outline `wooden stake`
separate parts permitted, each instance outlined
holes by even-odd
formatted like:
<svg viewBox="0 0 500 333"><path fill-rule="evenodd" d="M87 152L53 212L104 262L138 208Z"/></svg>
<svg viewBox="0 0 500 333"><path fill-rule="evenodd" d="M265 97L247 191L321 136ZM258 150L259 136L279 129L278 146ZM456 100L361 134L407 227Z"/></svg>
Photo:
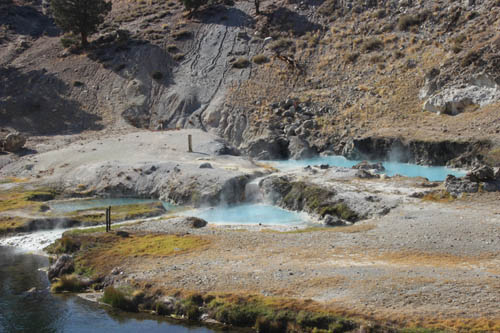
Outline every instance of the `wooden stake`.
<svg viewBox="0 0 500 333"><path fill-rule="evenodd" d="M192 147L192 135L189 134L188 137L188 152L191 152L189 153L193 152Z"/></svg>
<svg viewBox="0 0 500 333"><path fill-rule="evenodd" d="M109 206L108 211L109 211L108 215L109 223L109 231L111 231L111 206Z"/></svg>

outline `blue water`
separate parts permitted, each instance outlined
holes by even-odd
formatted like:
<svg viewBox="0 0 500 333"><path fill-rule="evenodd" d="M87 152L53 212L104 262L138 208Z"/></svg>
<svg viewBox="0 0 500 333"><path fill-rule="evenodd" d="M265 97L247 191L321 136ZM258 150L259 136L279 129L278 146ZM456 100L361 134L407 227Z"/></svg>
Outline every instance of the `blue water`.
<svg viewBox="0 0 500 333"><path fill-rule="evenodd" d="M240 204L242 205L228 206L222 206L211 208L191 210L180 213L186 216L195 216L203 219L210 223L217 224L252 224L273 225L298 225L306 223L308 222L301 214L285 210L274 206L262 204Z"/></svg>
<svg viewBox="0 0 500 333"><path fill-rule="evenodd" d="M424 177L432 181L443 181L449 173L450 174L459 177L466 175L466 171L444 167L445 166L424 166L413 164L397 162L390 162L382 161L383 164L386 170L383 172L389 176L393 176L397 174L409 177ZM362 161L359 160L349 160L342 156L326 156L309 159L297 160L269 161L268 163L281 170L289 170L304 167L310 165L314 165L327 164L331 166L350 168Z"/></svg>
<svg viewBox="0 0 500 333"><path fill-rule="evenodd" d="M150 199L119 198L100 198L98 199L94 199L72 200L55 202L50 204L51 209L57 212L65 213L79 210L83 210L103 207L114 206L120 206L125 205L147 203L158 202L158 200ZM175 206L166 202L162 202L162 203L166 210L171 210L177 206Z"/></svg>
<svg viewBox="0 0 500 333"><path fill-rule="evenodd" d="M99 333L120 332L143 332L154 333L158 332L181 333L202 333L215 332L211 329L200 327L188 327L164 320L160 317L147 315L124 313L86 301L74 296L59 296L51 294L48 290L49 284L46 273L37 270L48 265L48 258L20 252L12 248L0 247L0 332L95 332ZM34 287L38 290L33 293L25 292Z"/></svg>

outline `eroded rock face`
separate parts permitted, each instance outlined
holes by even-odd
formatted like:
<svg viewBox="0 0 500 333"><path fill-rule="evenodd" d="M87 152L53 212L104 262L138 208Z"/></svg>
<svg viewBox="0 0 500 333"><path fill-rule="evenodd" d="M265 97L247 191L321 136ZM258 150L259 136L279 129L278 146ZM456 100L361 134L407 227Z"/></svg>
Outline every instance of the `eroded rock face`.
<svg viewBox="0 0 500 333"><path fill-rule="evenodd" d="M74 263L73 258L69 255L65 254L61 256L60 256L54 264L49 268L48 275L49 280L53 281L52 280L63 275L72 273L74 270Z"/></svg>
<svg viewBox="0 0 500 333"><path fill-rule="evenodd" d="M500 90L496 82L483 74L474 78L468 85L448 88L441 91L429 97L425 102L423 106L424 111L446 114L456 115L465 111L500 101ZM424 97L428 96L432 89L436 90L437 88L433 79L420 91L420 96Z"/></svg>

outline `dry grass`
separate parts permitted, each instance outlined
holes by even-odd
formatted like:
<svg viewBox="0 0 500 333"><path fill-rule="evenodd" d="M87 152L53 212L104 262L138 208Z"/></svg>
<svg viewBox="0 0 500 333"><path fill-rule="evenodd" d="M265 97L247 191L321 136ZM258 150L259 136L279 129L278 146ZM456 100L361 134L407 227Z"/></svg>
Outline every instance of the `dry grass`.
<svg viewBox="0 0 500 333"><path fill-rule="evenodd" d="M432 266L441 267L454 267L466 265L478 265L481 263L486 262L495 258L496 254L484 254L480 256L459 256L443 253L435 253L411 251L399 251L397 252L384 252L372 257L375 259L397 264L410 265Z"/></svg>

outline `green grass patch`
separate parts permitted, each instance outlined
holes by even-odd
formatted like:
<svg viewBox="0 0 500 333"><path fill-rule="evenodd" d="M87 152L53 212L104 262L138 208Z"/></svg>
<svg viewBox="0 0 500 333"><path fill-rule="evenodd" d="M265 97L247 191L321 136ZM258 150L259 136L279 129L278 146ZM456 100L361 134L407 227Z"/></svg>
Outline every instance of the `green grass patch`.
<svg viewBox="0 0 500 333"><path fill-rule="evenodd" d="M81 246L81 241L77 238L66 235L62 235L64 236L53 243L44 249L47 253L54 254L63 254L65 253L70 254L80 250Z"/></svg>
<svg viewBox="0 0 500 333"><path fill-rule="evenodd" d="M14 216L1 216L0 219L0 235L3 234L7 233L14 232L21 230L25 227L30 220L26 218Z"/></svg>
<svg viewBox="0 0 500 333"><path fill-rule="evenodd" d="M342 317L323 312L297 311L277 308L259 299L247 299L227 300L223 298L216 297L206 305L212 318L226 324L241 327L252 327L256 329L260 332L285 332L290 328L294 331L300 331L309 332L323 329L329 332L346 332L351 330L356 327L355 323Z"/></svg>
<svg viewBox="0 0 500 333"><path fill-rule="evenodd" d="M111 206L111 214L112 222L118 222L142 218L154 217L162 215L167 212L161 202L155 202L151 203L146 203L115 206ZM84 224L94 225L106 222L105 221L105 211L107 207L99 207L95 208L75 211L65 215L68 217L80 221Z"/></svg>
<svg viewBox="0 0 500 333"><path fill-rule="evenodd" d="M106 227L104 226L100 227L99 227L80 229L74 229L64 232L63 236L75 236L85 234L89 234L93 233L104 232L106 231Z"/></svg>
<svg viewBox="0 0 500 333"><path fill-rule="evenodd" d="M105 255L110 256L119 256L123 257L138 256L166 256L187 251L208 244L208 242L198 237L186 235L187 236L167 235L149 235L139 236L133 235L128 238L122 239L118 242L115 242L112 247L104 251Z"/></svg>
<svg viewBox="0 0 500 333"><path fill-rule="evenodd" d="M112 306L112 307L120 309L125 311L136 312L138 311L138 306L134 302L131 295L129 295L127 291L122 289L115 288L111 286L104 289L104 293L101 301Z"/></svg>

